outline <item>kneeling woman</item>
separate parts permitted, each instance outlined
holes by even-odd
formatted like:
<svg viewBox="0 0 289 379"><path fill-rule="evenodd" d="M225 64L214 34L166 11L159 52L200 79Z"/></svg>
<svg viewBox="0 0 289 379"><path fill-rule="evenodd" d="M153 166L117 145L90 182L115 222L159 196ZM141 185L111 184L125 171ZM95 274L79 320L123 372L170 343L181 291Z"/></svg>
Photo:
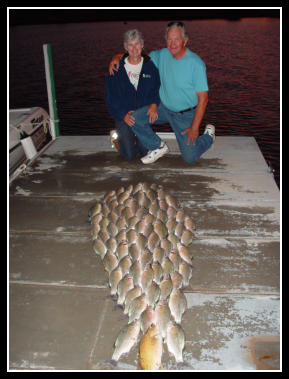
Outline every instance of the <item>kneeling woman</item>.
<svg viewBox="0 0 289 379"><path fill-rule="evenodd" d="M129 30L124 35L124 47L127 52L120 61L119 68L113 75L108 74L105 91L106 106L110 115L115 121L118 145L120 153L126 161L132 161L137 154L143 157L149 152L139 141L131 129L134 122L133 113L135 110L146 106L149 109L147 113L150 117L150 122L153 123L157 118L157 107L160 103L159 94L160 80L158 70L148 55L142 53L144 42L141 33L137 30ZM114 131L111 134L112 137Z"/></svg>

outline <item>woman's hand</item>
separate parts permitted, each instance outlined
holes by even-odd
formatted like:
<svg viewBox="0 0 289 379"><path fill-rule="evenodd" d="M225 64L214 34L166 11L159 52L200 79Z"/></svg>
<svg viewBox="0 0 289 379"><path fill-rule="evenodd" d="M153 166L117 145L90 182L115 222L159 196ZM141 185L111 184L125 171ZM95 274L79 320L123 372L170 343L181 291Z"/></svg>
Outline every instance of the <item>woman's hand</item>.
<svg viewBox="0 0 289 379"><path fill-rule="evenodd" d="M148 109L147 115L151 116L149 118L149 122L152 123L153 123L158 119L157 106L156 104L151 104Z"/></svg>

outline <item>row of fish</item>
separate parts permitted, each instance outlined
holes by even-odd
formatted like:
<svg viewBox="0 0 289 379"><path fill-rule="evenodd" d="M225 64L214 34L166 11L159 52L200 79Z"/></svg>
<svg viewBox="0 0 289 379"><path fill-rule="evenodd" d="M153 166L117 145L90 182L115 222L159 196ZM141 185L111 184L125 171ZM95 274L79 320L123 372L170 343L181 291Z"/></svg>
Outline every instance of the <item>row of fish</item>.
<svg viewBox="0 0 289 379"><path fill-rule="evenodd" d="M92 226L91 233L93 240L93 249L101 258L109 277L110 297L117 302L114 309L121 308L124 314L121 318L128 318L128 324L123 327L116 340L114 352L111 359L104 362L115 369L121 356L128 353L137 342L141 330L143 335L140 343L139 352L138 369L151 370L162 369L161 361L163 350L163 342L167 343L168 350L175 358L178 369L188 365L183 358L183 352L185 345L185 334L180 324L187 305L186 298L182 291L190 289L190 280L192 276L192 256L189 247L194 238L195 223L185 212L175 197L167 194L163 188L155 184L139 183L135 186L129 185L126 189L122 188L108 192L99 203L95 204L89 211L88 216Z"/></svg>

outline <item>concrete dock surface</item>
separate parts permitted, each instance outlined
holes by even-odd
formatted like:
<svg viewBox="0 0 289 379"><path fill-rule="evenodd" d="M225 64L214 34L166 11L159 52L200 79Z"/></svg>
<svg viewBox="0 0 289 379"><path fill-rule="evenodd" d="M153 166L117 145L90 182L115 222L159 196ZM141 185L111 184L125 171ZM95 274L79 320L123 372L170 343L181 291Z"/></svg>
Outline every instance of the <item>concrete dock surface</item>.
<svg viewBox="0 0 289 379"><path fill-rule="evenodd" d="M105 370L110 368L100 363L112 357L114 341L127 320L118 320L122 313L120 309L113 312L114 302L104 297L109 294L108 280L101 259L93 250L90 224L86 223L88 210L110 190L142 182L155 183L163 186L167 193L176 196L188 215L195 220L197 227L192 247L194 269L191 283L192 291L185 293L189 307L181 323L186 335L185 360L196 370L280 370L280 192L253 137L217 137L213 146L192 166L182 160L175 140L163 136L170 148L170 153L153 164L143 165L137 156L131 163L125 162L115 149L111 148L107 136L61 136L24 173L11 184L9 194L9 370ZM121 357L118 370L136 370L139 346L135 346L128 355ZM163 370L175 370L176 366L164 343Z"/></svg>

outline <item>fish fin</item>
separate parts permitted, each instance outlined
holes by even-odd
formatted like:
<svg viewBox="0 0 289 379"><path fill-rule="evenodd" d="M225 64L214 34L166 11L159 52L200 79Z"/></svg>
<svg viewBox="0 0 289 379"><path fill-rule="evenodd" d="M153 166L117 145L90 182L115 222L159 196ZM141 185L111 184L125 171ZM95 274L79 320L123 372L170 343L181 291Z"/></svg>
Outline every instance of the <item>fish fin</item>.
<svg viewBox="0 0 289 379"><path fill-rule="evenodd" d="M114 370L116 370L118 365L118 361L117 361L113 359L109 359L104 361L101 363L101 366L109 366Z"/></svg>
<svg viewBox="0 0 289 379"><path fill-rule="evenodd" d="M124 306L121 304L116 304L114 308L113 307L113 311L114 311L120 308L120 309L124 310Z"/></svg>
<svg viewBox="0 0 289 379"><path fill-rule="evenodd" d="M181 361L183 362L178 362L176 363L177 369L178 370L189 370L194 369L192 365L185 361Z"/></svg>
<svg viewBox="0 0 289 379"><path fill-rule="evenodd" d="M192 287L190 285L186 285L181 287L181 291L193 291Z"/></svg>
<svg viewBox="0 0 289 379"><path fill-rule="evenodd" d="M117 299L117 295L113 294L111 294L106 296L102 299L105 300L110 298L114 301L118 300Z"/></svg>
<svg viewBox="0 0 289 379"><path fill-rule="evenodd" d="M118 318L118 321L125 319L128 319L128 315L126 314L124 314Z"/></svg>

